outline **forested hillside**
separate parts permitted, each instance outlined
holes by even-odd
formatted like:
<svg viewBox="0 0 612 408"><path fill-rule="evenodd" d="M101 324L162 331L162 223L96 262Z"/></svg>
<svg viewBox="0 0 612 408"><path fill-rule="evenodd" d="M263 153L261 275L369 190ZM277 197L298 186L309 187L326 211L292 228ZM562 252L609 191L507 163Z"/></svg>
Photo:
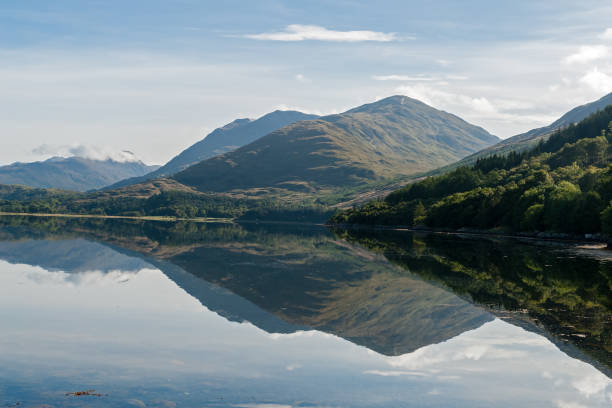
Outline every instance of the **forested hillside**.
<svg viewBox="0 0 612 408"><path fill-rule="evenodd" d="M390 193L383 201L370 202L362 207L339 212L330 222L338 224L370 224L416 226L421 225L434 228L452 228L498 229L504 231L550 231L575 234L600 233L612 234L612 157L612 105L577 123L555 132L548 140L527 151L502 156L496 155L479 159L473 167L461 167L448 174L429 178Z"/></svg>

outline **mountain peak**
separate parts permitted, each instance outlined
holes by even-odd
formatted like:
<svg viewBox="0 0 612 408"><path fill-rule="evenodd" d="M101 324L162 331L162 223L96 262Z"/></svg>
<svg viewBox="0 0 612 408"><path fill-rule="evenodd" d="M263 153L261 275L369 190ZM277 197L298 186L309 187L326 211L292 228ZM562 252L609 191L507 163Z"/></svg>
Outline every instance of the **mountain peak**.
<svg viewBox="0 0 612 408"><path fill-rule="evenodd" d="M218 129L224 130L228 130L239 127L251 122L252 120L253 119L245 118L241 118L233 121L225 125Z"/></svg>
<svg viewBox="0 0 612 408"><path fill-rule="evenodd" d="M417 108L421 109L427 107L434 109L424 103L416 99L401 95L393 95L371 103L365 104L347 111L346 113L368 112L369 113L379 112L386 109L399 107L412 108Z"/></svg>

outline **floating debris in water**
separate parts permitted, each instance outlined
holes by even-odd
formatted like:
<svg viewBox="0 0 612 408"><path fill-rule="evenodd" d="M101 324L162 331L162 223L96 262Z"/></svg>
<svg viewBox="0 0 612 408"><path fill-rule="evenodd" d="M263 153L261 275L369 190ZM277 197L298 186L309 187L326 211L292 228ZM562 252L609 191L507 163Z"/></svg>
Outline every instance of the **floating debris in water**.
<svg viewBox="0 0 612 408"><path fill-rule="evenodd" d="M95 390L84 390L86 391L81 391L71 392L64 394L67 396L77 397L86 396L93 396L97 397L108 396L108 394L103 394L95 392Z"/></svg>

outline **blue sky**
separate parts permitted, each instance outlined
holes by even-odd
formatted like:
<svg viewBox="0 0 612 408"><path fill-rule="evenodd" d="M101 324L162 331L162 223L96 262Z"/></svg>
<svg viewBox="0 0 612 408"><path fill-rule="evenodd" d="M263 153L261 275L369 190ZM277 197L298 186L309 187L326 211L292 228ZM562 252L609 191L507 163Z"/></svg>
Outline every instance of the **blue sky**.
<svg viewBox="0 0 612 408"><path fill-rule="evenodd" d="M323 114L334 113L393 94L405 94L457 115L503 138L549 123L576 105L597 99L612 90L612 5L599 1L436 1L171 1L46 1L4 0L0 5L0 130L3 140L0 164L44 158L83 145L106 152L130 150L147 162L161 164L215 128L240 117L256 117L278 108L289 108Z"/></svg>

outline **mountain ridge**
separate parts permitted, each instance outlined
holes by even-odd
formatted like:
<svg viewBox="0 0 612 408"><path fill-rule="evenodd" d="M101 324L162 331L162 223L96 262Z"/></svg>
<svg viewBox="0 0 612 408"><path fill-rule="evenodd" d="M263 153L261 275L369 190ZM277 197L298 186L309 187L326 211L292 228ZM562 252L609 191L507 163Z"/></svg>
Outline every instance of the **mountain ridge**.
<svg viewBox="0 0 612 408"><path fill-rule="evenodd" d="M0 184L15 185L22 185L35 188L49 188L84 192L89 190L101 188L125 178L142 175L157 169L160 166L149 166L140 161L117 161L112 159L98 160L82 157L73 156L69 157L53 157L47 160L27 163L17 162L0 167Z"/></svg>
<svg viewBox="0 0 612 408"><path fill-rule="evenodd" d="M480 127L474 126L454 115L438 110L412 98L396 95L337 114L322 117L308 121L300 121L284 127L234 151L203 161L171 177L183 184L193 187L203 192L223 192L234 191L249 195L273 191L300 191L310 193L366 183L427 170L446 164L499 140Z"/></svg>
<svg viewBox="0 0 612 408"><path fill-rule="evenodd" d="M131 185L151 180L155 178L171 176L205 159L219 155L238 148L280 128L300 120L308 120L317 118L318 116L291 110L275 110L256 119L240 118L216 129L199 141L193 144L174 157L158 169L142 176L122 180L104 189L112 189Z"/></svg>

